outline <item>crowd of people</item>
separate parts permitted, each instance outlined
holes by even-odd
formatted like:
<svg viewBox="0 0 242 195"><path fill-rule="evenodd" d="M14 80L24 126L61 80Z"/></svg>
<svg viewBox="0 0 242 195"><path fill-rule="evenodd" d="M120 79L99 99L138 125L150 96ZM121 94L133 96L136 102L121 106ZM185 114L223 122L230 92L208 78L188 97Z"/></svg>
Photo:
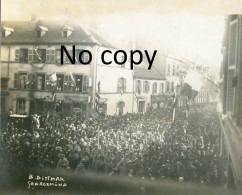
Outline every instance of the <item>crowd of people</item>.
<svg viewBox="0 0 242 195"><path fill-rule="evenodd" d="M164 180L169 179L183 181L189 181L207 184L217 184L219 176L218 168L219 138L219 120L215 110L204 107L200 108L193 107L190 111L189 117L186 120L182 109L177 109L175 121L172 123L172 109L166 108L151 110L143 114L128 114L120 116L97 116L85 119L81 119L75 115L62 119L49 116L41 116L33 115L31 118L31 126L24 125L26 119L20 119L9 122L3 138L6 143L6 149L9 154L11 162L16 166L23 167L52 167L58 170L65 169L73 170L77 173L82 173L86 171L93 171L111 176L112 175L125 175L129 177L142 177L154 180Z"/></svg>

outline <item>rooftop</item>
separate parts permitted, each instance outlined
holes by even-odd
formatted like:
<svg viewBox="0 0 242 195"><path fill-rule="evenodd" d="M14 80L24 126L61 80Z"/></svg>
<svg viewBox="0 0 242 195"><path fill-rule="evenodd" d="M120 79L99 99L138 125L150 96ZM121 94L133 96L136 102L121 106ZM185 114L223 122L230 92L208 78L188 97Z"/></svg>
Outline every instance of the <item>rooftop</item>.
<svg viewBox="0 0 242 195"><path fill-rule="evenodd" d="M158 71L153 67L149 70L147 68L139 67L136 66L134 69L134 77L144 79L162 80L165 80L166 79L164 75Z"/></svg>
<svg viewBox="0 0 242 195"><path fill-rule="evenodd" d="M72 44L98 44L102 45L106 47L115 48L105 40L92 30L77 21L72 20L68 19L66 20L48 20L26 21L2 21L1 24L5 29L8 28L15 30L11 35L2 39L1 41L3 45L6 44L30 44L34 43L43 44ZM43 29L47 31L45 35L41 37L37 37L35 33L37 28ZM62 37L62 29L68 29L73 32L67 37Z"/></svg>

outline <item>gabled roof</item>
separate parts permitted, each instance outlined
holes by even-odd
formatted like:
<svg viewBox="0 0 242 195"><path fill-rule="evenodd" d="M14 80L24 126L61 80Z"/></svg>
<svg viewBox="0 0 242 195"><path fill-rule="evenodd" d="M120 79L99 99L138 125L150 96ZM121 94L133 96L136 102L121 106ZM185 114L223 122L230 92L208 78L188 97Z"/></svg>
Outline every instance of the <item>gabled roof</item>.
<svg viewBox="0 0 242 195"><path fill-rule="evenodd" d="M1 42L3 44L42 44L69 44L99 44L107 47L114 48L114 47L102 38L95 33L91 31L85 27L77 21L72 20L69 19L65 20L39 20L34 22L32 21L2 21L0 25L5 26L14 29L14 33L9 36L2 39ZM39 38L35 36L35 31L36 27L43 27L49 31L43 37ZM63 28L68 28L74 30L70 36L66 37L62 37L62 32Z"/></svg>
<svg viewBox="0 0 242 195"><path fill-rule="evenodd" d="M39 26L41 25L38 26L37 25L35 29L37 30L48 31L48 28L47 28L43 26Z"/></svg>
<svg viewBox="0 0 242 195"><path fill-rule="evenodd" d="M166 79L164 75L163 74L159 72L153 67L149 70L147 68L139 67L134 67L134 77L142 79L158 80L164 80Z"/></svg>

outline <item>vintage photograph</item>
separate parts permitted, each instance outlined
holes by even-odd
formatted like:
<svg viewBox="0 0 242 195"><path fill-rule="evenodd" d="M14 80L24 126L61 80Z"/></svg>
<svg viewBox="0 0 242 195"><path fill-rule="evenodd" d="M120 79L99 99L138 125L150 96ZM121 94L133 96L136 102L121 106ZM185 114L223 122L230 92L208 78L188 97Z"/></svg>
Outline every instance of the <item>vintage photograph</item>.
<svg viewBox="0 0 242 195"><path fill-rule="evenodd" d="M209 194L230 195L242 193L242 10L242 2L235 0L200 1L196 0L139 0L130 1L110 0L103 1L93 0L1 0L1 75L0 194L111 194L115 195L138 194L146 195L151 194Z"/></svg>

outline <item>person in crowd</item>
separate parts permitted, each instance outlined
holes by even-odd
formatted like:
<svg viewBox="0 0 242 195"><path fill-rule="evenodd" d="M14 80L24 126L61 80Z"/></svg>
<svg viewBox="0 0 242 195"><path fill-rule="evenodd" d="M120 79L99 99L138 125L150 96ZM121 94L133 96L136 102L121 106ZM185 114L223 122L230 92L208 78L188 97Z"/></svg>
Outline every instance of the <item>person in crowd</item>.
<svg viewBox="0 0 242 195"><path fill-rule="evenodd" d="M82 173L87 170L109 175L125 175L131 178L135 177L164 180L169 179L184 182L188 181L199 182L203 184L217 184L219 180L219 173L218 168L219 158L219 120L215 110L207 109L204 106L199 109L191 107L189 118L184 121L183 110L178 108L176 112L176 120L172 123L172 111L170 108L150 109L145 113L132 114L130 113L120 116L94 116L90 118L80 118L75 115L61 119L52 114L38 116L32 115L32 124L27 129L23 124L22 118L14 121L10 121L7 126L7 131L3 134L6 144L6 148L10 155L12 163L21 167L27 166L30 167L54 167L58 170L65 169L71 169L78 173Z"/></svg>

